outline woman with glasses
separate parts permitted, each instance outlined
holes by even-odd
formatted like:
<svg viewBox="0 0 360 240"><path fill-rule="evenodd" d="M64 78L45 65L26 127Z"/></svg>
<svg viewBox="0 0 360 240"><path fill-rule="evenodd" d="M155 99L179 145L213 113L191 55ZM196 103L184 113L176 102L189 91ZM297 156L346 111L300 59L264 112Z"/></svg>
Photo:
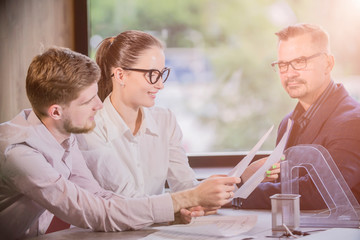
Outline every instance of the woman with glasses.
<svg viewBox="0 0 360 240"><path fill-rule="evenodd" d="M198 182L193 171L188 164L187 156L182 146L182 133L173 114L170 110L158 107L154 107L156 95L164 88L164 84L170 73L170 69L165 66L165 59L163 46L159 40L149 34L138 31L126 31L115 37L106 38L100 45L96 53L96 61L101 69L101 78L99 82L99 96L104 102L104 106L95 117L96 127L92 133L84 135L81 145L87 163L93 174L100 184L104 188L129 197L136 197L163 193L166 180L172 192L194 187Z"/></svg>

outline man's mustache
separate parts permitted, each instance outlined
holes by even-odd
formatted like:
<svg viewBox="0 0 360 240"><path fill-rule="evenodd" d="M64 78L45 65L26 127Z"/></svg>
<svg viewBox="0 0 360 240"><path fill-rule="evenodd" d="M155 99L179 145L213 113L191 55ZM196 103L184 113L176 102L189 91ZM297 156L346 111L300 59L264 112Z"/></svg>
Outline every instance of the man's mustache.
<svg viewBox="0 0 360 240"><path fill-rule="evenodd" d="M289 83L304 84L306 83L306 81L302 79L298 78L294 78L292 79L287 79L285 82L285 83L287 87Z"/></svg>

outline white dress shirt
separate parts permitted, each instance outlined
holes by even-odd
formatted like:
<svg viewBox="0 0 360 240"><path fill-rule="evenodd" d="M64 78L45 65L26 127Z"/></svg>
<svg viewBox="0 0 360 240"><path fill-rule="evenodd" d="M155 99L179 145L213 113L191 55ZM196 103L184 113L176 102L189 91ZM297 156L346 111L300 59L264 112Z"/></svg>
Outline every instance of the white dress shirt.
<svg viewBox="0 0 360 240"><path fill-rule="evenodd" d="M52 135L31 110L25 110L11 121L0 125L0 236L9 239L19 238L24 236L35 235L43 233L49 225L51 218L47 221L40 221L40 216L48 210L63 220L73 225L84 228L88 228L98 231L119 231L129 229L138 229L156 222L163 222L172 221L174 217L171 195L167 194L156 196L132 199L122 197L111 192L103 190L98 184L87 167L74 136L59 144Z"/></svg>
<svg viewBox="0 0 360 240"><path fill-rule="evenodd" d="M174 115L170 110L158 107L148 108L141 108L142 114L142 123L139 130L134 137L129 127L125 123L112 104L109 96L105 99L103 108L95 115L96 127L91 133L79 136L80 148L83 152L86 161L89 168L102 187L120 194L124 196L133 197L160 194L164 192L165 181L167 181L172 191L177 191L193 187L198 183L196 179L194 171L190 168L185 151L182 146L182 133L177 123Z"/></svg>

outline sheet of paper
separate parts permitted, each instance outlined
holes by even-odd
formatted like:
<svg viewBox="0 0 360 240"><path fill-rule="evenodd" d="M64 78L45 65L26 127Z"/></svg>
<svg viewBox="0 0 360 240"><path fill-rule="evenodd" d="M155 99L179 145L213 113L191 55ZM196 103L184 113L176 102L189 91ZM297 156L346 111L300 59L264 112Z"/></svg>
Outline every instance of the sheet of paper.
<svg viewBox="0 0 360 240"><path fill-rule="evenodd" d="M231 176L240 177L245 170L246 168L254 157L256 153L260 148L265 141L266 140L273 129L274 125L270 127L270 128L267 132L258 142L244 158L228 173L228 176Z"/></svg>
<svg viewBox="0 0 360 240"><path fill-rule="evenodd" d="M249 235L245 235L241 234L241 236L227 237L220 237L205 235L200 235L184 233L177 232L163 231L159 231L146 236L148 237L141 238L141 240L170 240L168 239L175 240L182 240L186 239L197 240L217 240L221 239L232 240L242 240L255 239L253 236Z"/></svg>
<svg viewBox="0 0 360 240"><path fill-rule="evenodd" d="M272 165L279 161L283 153L292 125L292 122L289 118L287 126L287 129L282 138L274 150L263 165L263 166L258 169L234 194L234 198L239 197L245 199L249 196L252 191L260 184L265 177L265 174L267 170L269 170Z"/></svg>
<svg viewBox="0 0 360 240"><path fill-rule="evenodd" d="M158 230L161 232L148 235L145 239L155 239L154 237L168 234L175 235L173 236L179 235L183 237L184 240L184 235L192 235L191 239L209 239L212 237L230 237L237 236L248 231L254 227L257 221L257 215L227 216L218 216L214 215L212 216L207 216L203 217L193 218L192 222L188 224L184 224L165 226L156 227L152 228Z"/></svg>
<svg viewBox="0 0 360 240"><path fill-rule="evenodd" d="M197 240L211 240L220 239L217 237L213 237L206 235L198 235L185 233L166 231L158 231L156 232L151 234L143 238L139 238L142 240L170 240L168 239L175 240L182 240L186 239ZM228 238L225 239L229 240Z"/></svg>

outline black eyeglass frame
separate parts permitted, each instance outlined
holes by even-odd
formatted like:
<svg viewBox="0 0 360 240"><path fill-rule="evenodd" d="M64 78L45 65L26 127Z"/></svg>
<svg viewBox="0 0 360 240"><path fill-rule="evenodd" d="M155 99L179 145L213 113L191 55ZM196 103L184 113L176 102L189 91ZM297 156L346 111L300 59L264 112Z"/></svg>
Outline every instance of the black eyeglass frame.
<svg viewBox="0 0 360 240"><path fill-rule="evenodd" d="M275 71L278 69L280 73L284 73L288 71L289 67L289 64L295 70L301 70L306 68L308 60L319 56L323 54L327 55L328 54L324 52L320 52L318 53L317 53L307 57L306 56L302 56L291 60L286 62L284 61L278 61L271 63L271 65ZM293 63L296 61L304 61L304 66L300 67L295 67ZM278 64L284 64L283 66L285 67L286 65L286 70L282 71L280 69L280 65ZM276 66L277 64L277 68Z"/></svg>
<svg viewBox="0 0 360 240"><path fill-rule="evenodd" d="M149 82L152 84L156 84L160 78L161 77L163 81L164 84L166 80L167 80L170 74L171 69L167 67L161 70L161 71L157 69L146 69L128 68L122 68L122 69L131 71L135 71L140 72L149 73ZM152 77L151 77L153 72L158 72L158 76L155 81L152 81ZM164 79L163 76L166 71L168 73Z"/></svg>

